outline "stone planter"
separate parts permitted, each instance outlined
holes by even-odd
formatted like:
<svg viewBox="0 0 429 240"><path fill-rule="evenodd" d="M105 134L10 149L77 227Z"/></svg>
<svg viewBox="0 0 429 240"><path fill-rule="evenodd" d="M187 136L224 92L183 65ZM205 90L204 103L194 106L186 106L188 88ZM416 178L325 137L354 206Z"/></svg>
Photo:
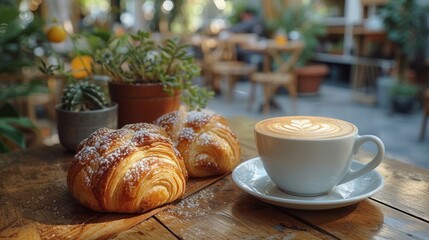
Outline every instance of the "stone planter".
<svg viewBox="0 0 429 240"><path fill-rule="evenodd" d="M115 129L117 128L117 116L118 106L115 102L112 106L104 109L88 111L78 112L67 111L60 108L62 104L56 105L57 123L57 127L59 139L62 146L71 151L75 151L80 142L86 138L92 133L98 129L104 127Z"/></svg>
<svg viewBox="0 0 429 240"><path fill-rule="evenodd" d="M171 96L164 91L162 84L125 84L109 82L109 90L112 101L117 102L119 106L118 113L118 123L119 127L132 123L145 122L151 123L152 122L161 116L165 114L179 109L180 105L180 91L176 91Z"/></svg>

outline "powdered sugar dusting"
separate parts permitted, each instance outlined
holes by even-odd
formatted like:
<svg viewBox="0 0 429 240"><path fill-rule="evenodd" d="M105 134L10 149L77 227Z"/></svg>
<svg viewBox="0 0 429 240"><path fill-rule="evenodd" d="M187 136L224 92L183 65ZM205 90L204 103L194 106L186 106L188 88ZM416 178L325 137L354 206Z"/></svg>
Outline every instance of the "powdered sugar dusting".
<svg viewBox="0 0 429 240"><path fill-rule="evenodd" d="M107 155L101 156L91 159L90 163L86 165L86 168L84 168L85 178L85 182L88 186L92 186L105 174L112 169L112 166L116 165L123 159L139 149L135 148L132 144L129 143L116 149Z"/></svg>
<svg viewBox="0 0 429 240"><path fill-rule="evenodd" d="M118 130L107 133L97 142L95 146L99 153L101 154L105 154L115 148L115 146L125 143L124 139L127 139L126 135L131 136L132 134L131 130L125 129L118 129Z"/></svg>
<svg viewBox="0 0 429 240"><path fill-rule="evenodd" d="M74 161L85 166L82 170L85 183L88 187L94 186L101 176L102 176L112 169L112 166L117 165L120 161L136 151L138 151L138 147L141 147L151 143L155 140L162 140L172 144L169 139L165 137L162 128L151 124L137 124L133 125L128 125L121 129L108 131L104 130L94 133L82 148L75 156ZM145 169L146 161L139 161L136 164L125 177L127 180L131 180L141 172Z"/></svg>
<svg viewBox="0 0 429 240"><path fill-rule="evenodd" d="M86 164L83 162L90 160L88 159L93 159L99 157L99 155L95 148L93 147L87 147L85 148L84 148L76 154L74 160L78 162L78 164Z"/></svg>
<svg viewBox="0 0 429 240"><path fill-rule="evenodd" d="M164 115L159 118L155 121L155 124L159 125L164 127L164 126L172 124L173 125L177 124L180 120L180 113L179 111L175 111Z"/></svg>
<svg viewBox="0 0 429 240"><path fill-rule="evenodd" d="M77 148L77 152L79 152L83 148L88 145L90 146L94 146L94 145L99 143L101 138L107 133L113 131L115 131L114 130L107 128L101 128L97 130L96 130L80 143Z"/></svg>
<svg viewBox="0 0 429 240"><path fill-rule="evenodd" d="M208 214L212 209L211 199L213 199L215 195L210 188L206 188L180 201L175 207L169 208L166 212L170 214L186 218L202 217Z"/></svg>
<svg viewBox="0 0 429 240"><path fill-rule="evenodd" d="M124 176L124 180L128 182L129 181L135 181L140 178L141 174L148 171L151 167L150 161L147 160L149 159L142 159L136 162L129 168Z"/></svg>
<svg viewBox="0 0 429 240"><path fill-rule="evenodd" d="M214 142L213 139L213 137L209 134L205 132L203 132L203 133L199 135L196 141L197 144L204 146L208 146Z"/></svg>
<svg viewBox="0 0 429 240"><path fill-rule="evenodd" d="M196 134L194 130L194 129L187 127L186 127L182 129L179 136L179 141L184 140L190 141L194 138Z"/></svg>
<svg viewBox="0 0 429 240"><path fill-rule="evenodd" d="M201 127L207 123L212 115L212 114L207 113L198 111L190 111L187 116L187 122L190 123L195 124L197 127Z"/></svg>
<svg viewBox="0 0 429 240"><path fill-rule="evenodd" d="M171 140L168 138L156 132L144 130L142 130L135 133L131 141L138 147L146 145L149 143L151 143L154 141L163 141L172 144Z"/></svg>

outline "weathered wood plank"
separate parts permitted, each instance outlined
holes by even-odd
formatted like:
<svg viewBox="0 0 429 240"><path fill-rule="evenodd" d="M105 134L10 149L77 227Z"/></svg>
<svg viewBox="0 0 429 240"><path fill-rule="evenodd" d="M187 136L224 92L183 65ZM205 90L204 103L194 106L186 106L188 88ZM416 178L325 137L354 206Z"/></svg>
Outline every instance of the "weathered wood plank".
<svg viewBox="0 0 429 240"><path fill-rule="evenodd" d="M68 191L66 183L67 172L73 155L58 146L18 152L1 156L0 163L0 238L13 238L20 239L24 238L47 239L70 238L68 239L108 238L116 235L147 219L169 206L165 206L142 214L124 214L100 213L87 209L74 200ZM201 189L222 177L218 177L199 179L188 181L186 196ZM144 222L139 228L152 228L148 222ZM163 227L159 224L157 228L161 231Z"/></svg>
<svg viewBox="0 0 429 240"><path fill-rule="evenodd" d="M174 207L154 215L168 228L182 238L189 239L207 238L211 236L215 236L220 239L228 239L252 237L267 238L282 238L295 237L299 239L311 237L318 238L363 239L379 238L386 239L424 239L429 237L429 223L379 203L372 200L366 200L354 205L337 209L318 211L295 210L271 206L252 197L239 190L234 184L230 176L183 200Z"/></svg>
<svg viewBox="0 0 429 240"><path fill-rule="evenodd" d="M385 204L401 210L429 222L429 170L416 167L416 166L387 158L377 169L384 177L385 183L384 189L377 194L372 198Z"/></svg>
<svg viewBox="0 0 429 240"><path fill-rule="evenodd" d="M154 240L158 239L163 240L173 240L178 239L165 228L156 220L153 218L149 218L151 219L146 220L142 223L137 225L129 230L124 232L113 238L113 239L118 240L142 240L146 239L150 240Z"/></svg>
<svg viewBox="0 0 429 240"><path fill-rule="evenodd" d="M357 204L339 209L315 211L303 211L279 208L280 210L297 218L310 225L316 226L324 231L328 232L341 239L425 239L429 237L429 223L420 220L372 200L365 200Z"/></svg>
<svg viewBox="0 0 429 240"><path fill-rule="evenodd" d="M155 217L180 238L187 239L244 239L248 238L257 239L283 239L287 238L302 239L332 239L332 237L320 232L271 206L260 201L242 192L233 184L230 175L212 185L192 195L165 211L158 213Z"/></svg>

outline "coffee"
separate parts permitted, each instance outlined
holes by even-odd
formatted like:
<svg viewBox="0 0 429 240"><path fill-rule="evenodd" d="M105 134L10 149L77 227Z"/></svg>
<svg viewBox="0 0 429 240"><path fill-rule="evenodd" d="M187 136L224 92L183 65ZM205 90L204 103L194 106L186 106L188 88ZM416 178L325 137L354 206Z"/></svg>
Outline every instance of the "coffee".
<svg viewBox="0 0 429 240"><path fill-rule="evenodd" d="M275 137L297 139L328 139L348 136L357 132L357 127L348 122L337 119L323 117L305 116L291 116L289 117L280 117L268 119L258 122L255 126L255 130L258 132Z"/></svg>
<svg viewBox="0 0 429 240"><path fill-rule="evenodd" d="M380 139L372 135L359 135L357 127L351 123L342 120L315 116L290 116L267 119L256 123L254 130L255 143L265 170L270 178L279 189L290 194L302 196L316 196L326 194L336 186L357 178L377 167L384 157L384 145ZM373 142L377 148L377 153L373 159L360 169L351 169L351 161L362 145L367 142Z"/></svg>

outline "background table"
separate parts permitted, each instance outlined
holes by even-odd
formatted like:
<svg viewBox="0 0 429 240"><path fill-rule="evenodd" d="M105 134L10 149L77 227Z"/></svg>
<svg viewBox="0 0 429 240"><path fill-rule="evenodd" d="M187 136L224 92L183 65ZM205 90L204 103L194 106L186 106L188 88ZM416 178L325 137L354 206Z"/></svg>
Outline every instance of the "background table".
<svg viewBox="0 0 429 240"><path fill-rule="evenodd" d="M186 197L174 204L166 206L144 214L117 214L93 212L79 205L68 193L65 180L68 167L73 155L65 151L59 146L54 146L13 153L0 156L0 239L89 239L93 238L102 239L110 238L123 239L242 239L250 238L279 239L287 238L308 239L360 239L377 238L400 239L429 239L429 170L420 168L388 158L376 169L385 177L385 187L376 195L357 204L339 209L316 211L295 210L276 207L260 201L238 189L233 182L230 175L212 178L193 180L188 184ZM246 118L232 118L229 123L238 136L242 149L242 161L256 156L252 130L254 122ZM357 157L362 161L367 161L370 157L367 153Z"/></svg>
<svg viewBox="0 0 429 240"><path fill-rule="evenodd" d="M239 45L243 49L253 53L262 54L264 58L263 65L263 72L270 72L272 68L272 60L270 56L270 52L278 52L279 54L284 53L292 53L297 50L301 50L304 46L303 42L297 41L292 41L286 44L278 44L273 40L265 40L261 42L251 42L247 44ZM281 62L276 63L281 66L282 62ZM284 61L283 59L279 61Z"/></svg>

